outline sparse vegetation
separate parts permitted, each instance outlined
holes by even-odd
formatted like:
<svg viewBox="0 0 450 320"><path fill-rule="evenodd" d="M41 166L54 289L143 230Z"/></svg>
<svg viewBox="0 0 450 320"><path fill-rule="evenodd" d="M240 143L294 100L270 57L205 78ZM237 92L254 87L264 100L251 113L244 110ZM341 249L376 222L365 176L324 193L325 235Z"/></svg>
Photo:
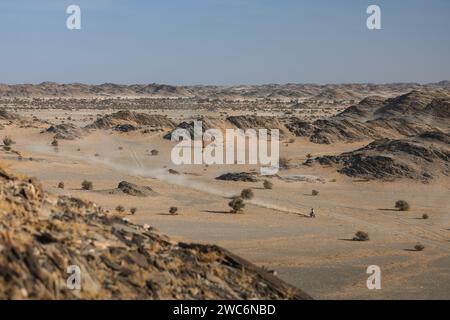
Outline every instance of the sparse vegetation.
<svg viewBox="0 0 450 320"><path fill-rule="evenodd" d="M254 194L252 189L243 189L241 193L241 198L247 200L251 200L254 196Z"/></svg>
<svg viewBox="0 0 450 320"><path fill-rule="evenodd" d="M420 244L416 244L414 247L415 250L418 251L423 251L425 248L425 246L419 243Z"/></svg>
<svg viewBox="0 0 450 320"><path fill-rule="evenodd" d="M65 187L64 181L63 183L62 181L58 183L58 188L62 189L66 188Z"/></svg>
<svg viewBox="0 0 450 320"><path fill-rule="evenodd" d="M263 182L264 189L273 189L273 183L268 180L264 180L264 184Z"/></svg>
<svg viewBox="0 0 450 320"><path fill-rule="evenodd" d="M83 190L93 190L93 183L91 181L85 180L84 180L81 185Z"/></svg>
<svg viewBox="0 0 450 320"><path fill-rule="evenodd" d="M169 213L173 215L177 215L178 213L178 208L173 206L171 208L170 206Z"/></svg>
<svg viewBox="0 0 450 320"><path fill-rule="evenodd" d="M367 241L371 238L369 238L369 234L367 232L359 231L357 233L356 231L355 237L354 235L353 241Z"/></svg>
<svg viewBox="0 0 450 320"><path fill-rule="evenodd" d="M317 190L312 190L311 195L314 196L318 196L319 195L319 191Z"/></svg>
<svg viewBox="0 0 450 320"><path fill-rule="evenodd" d="M125 208L123 206L119 205L114 209L120 214L121 214L125 212Z"/></svg>
<svg viewBox="0 0 450 320"><path fill-rule="evenodd" d="M231 213L241 213L245 206L244 200L240 197L234 197L229 203L230 208L231 206Z"/></svg>
<svg viewBox="0 0 450 320"><path fill-rule="evenodd" d="M395 208L396 208L400 211L408 211L410 210L410 206L409 203L403 200L398 200L395 204Z"/></svg>
<svg viewBox="0 0 450 320"><path fill-rule="evenodd" d="M4 146L9 147L13 144L15 143L9 136L5 136L3 139L3 142Z"/></svg>
<svg viewBox="0 0 450 320"><path fill-rule="evenodd" d="M290 160L286 158L282 157L279 160L279 165L280 169L289 169L290 167Z"/></svg>

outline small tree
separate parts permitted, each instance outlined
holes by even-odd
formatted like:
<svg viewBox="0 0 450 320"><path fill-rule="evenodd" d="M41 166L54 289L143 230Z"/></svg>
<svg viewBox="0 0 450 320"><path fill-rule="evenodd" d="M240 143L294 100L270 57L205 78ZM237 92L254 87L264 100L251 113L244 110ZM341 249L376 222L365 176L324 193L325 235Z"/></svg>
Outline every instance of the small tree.
<svg viewBox="0 0 450 320"><path fill-rule="evenodd" d="M62 189L66 188L65 187L64 181L63 183L62 181L58 183L58 188Z"/></svg>
<svg viewBox="0 0 450 320"><path fill-rule="evenodd" d="M312 190L312 194L311 192L312 196L316 196L319 195L319 191L315 190Z"/></svg>
<svg viewBox="0 0 450 320"><path fill-rule="evenodd" d="M151 155L153 156L157 156L159 153L159 151L155 149L151 150Z"/></svg>
<svg viewBox="0 0 450 320"><path fill-rule="evenodd" d="M169 213L173 215L177 215L178 209L177 207L172 206L171 208L170 206Z"/></svg>
<svg viewBox="0 0 450 320"><path fill-rule="evenodd" d="M419 243L420 244L415 245L414 249L417 251L423 251L425 248L425 246Z"/></svg>
<svg viewBox="0 0 450 320"><path fill-rule="evenodd" d="M395 204L395 208L396 208L400 211L408 211L410 210L410 206L409 203L403 200L398 200Z"/></svg>
<svg viewBox="0 0 450 320"><path fill-rule="evenodd" d="M429 215L427 214L423 214L422 217L422 219L426 220L429 219Z"/></svg>
<svg viewBox="0 0 450 320"><path fill-rule="evenodd" d="M267 180L265 180L263 184L264 188L267 189L273 189L273 183L271 181Z"/></svg>
<svg viewBox="0 0 450 320"><path fill-rule="evenodd" d="M359 231L355 234L355 235L353 239L353 241L368 241L369 239L369 234L367 232Z"/></svg>
<svg viewBox="0 0 450 320"><path fill-rule="evenodd" d="M54 138L51 144L52 146L57 147L58 145L58 140L55 138Z"/></svg>
<svg viewBox="0 0 450 320"><path fill-rule="evenodd" d="M243 189L241 193L241 198L246 200L250 200L254 197L254 193L253 193L252 189Z"/></svg>
<svg viewBox="0 0 450 320"><path fill-rule="evenodd" d="M83 190L93 190L93 183L91 181L85 180L84 180L81 185Z"/></svg>
<svg viewBox="0 0 450 320"><path fill-rule="evenodd" d="M131 214L134 215L136 214L137 210L137 208L131 208L130 211Z"/></svg>
<svg viewBox="0 0 450 320"><path fill-rule="evenodd" d="M245 206L245 204L242 198L240 197L234 197L229 203L230 208L231 206L231 213L237 213L242 212Z"/></svg>

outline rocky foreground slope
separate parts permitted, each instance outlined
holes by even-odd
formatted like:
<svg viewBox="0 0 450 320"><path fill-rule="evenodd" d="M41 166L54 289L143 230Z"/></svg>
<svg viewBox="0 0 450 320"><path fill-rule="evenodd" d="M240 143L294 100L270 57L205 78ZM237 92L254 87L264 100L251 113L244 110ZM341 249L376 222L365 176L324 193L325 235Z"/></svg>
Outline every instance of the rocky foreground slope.
<svg viewBox="0 0 450 320"><path fill-rule="evenodd" d="M122 217L111 216L93 203L67 197L47 194L36 179L21 178L0 169L0 299L222 299L310 299L308 295L289 285L263 270L217 246L177 243L149 227L132 224ZM70 290L67 286L67 267L75 265L81 269L81 290Z"/></svg>

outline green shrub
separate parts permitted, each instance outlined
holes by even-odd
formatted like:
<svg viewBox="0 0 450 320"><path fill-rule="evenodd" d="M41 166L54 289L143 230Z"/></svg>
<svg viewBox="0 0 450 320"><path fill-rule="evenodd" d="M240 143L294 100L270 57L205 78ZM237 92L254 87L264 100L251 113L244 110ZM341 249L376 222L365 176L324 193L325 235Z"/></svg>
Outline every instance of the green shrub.
<svg viewBox="0 0 450 320"><path fill-rule="evenodd" d="M264 188L267 189L273 189L273 183L271 181L267 180L265 180L263 184Z"/></svg>
<svg viewBox="0 0 450 320"><path fill-rule="evenodd" d="M395 208L396 208L400 211L408 211L410 210L410 206L409 203L403 200L398 200L395 204Z"/></svg>
<svg viewBox="0 0 450 320"><path fill-rule="evenodd" d="M120 205L116 207L115 209L118 213L122 214L121 213L125 212L125 208L122 206Z"/></svg>
<svg viewBox="0 0 450 320"><path fill-rule="evenodd" d="M91 181L85 180L84 180L81 185L83 190L93 190L93 183Z"/></svg>
<svg viewBox="0 0 450 320"><path fill-rule="evenodd" d="M3 139L3 142L4 146L9 147L13 144L15 143L9 136L5 136Z"/></svg>
<svg viewBox="0 0 450 320"><path fill-rule="evenodd" d="M253 193L252 189L243 189L241 193L241 198L246 200L250 200L254 197L254 193Z"/></svg>
<svg viewBox="0 0 450 320"><path fill-rule="evenodd" d="M369 234L367 232L359 231L355 234L355 235L353 239L353 241L368 241L369 239Z"/></svg>
<svg viewBox="0 0 450 320"><path fill-rule="evenodd" d="M241 213L245 206L245 204L242 198L240 197L234 197L229 203L230 208L231 206L231 213Z"/></svg>

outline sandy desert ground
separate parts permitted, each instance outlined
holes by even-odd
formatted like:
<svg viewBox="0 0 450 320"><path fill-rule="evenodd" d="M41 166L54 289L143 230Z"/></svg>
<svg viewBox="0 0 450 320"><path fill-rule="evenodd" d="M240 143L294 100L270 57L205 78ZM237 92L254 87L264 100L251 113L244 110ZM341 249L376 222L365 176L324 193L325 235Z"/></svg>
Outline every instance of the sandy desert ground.
<svg viewBox="0 0 450 320"><path fill-rule="evenodd" d="M450 299L450 293L450 179L446 176L438 177L427 183L405 179L389 181L359 179L340 174L332 167L298 165L280 172L278 177L268 178L274 185L272 190L263 189L263 177L257 182L217 181L215 177L228 172L254 172L258 167L229 165L194 165L174 166L169 157L174 143L163 138L164 132L149 133L96 130L76 140L60 140L57 149L51 145L53 135L40 132L49 127L49 123L36 120L33 125L21 126L14 122L5 122L0 135L14 138L13 150L21 154L4 151L0 153L1 163L12 170L39 178L47 189L53 193L81 197L95 202L112 212L119 204L128 211L133 207L137 208L137 213L128 217L139 224L149 224L179 240L193 242L218 244L259 265L276 272L279 277L319 299ZM289 136L281 145L281 155L298 164L304 163L309 153L315 157L338 154L365 146L370 140L317 145L304 137ZM80 109L75 111L56 109L37 109L33 110L14 110L24 117L34 117L56 124L63 120L81 126L88 124L99 115L109 114L115 110ZM243 214L229 214L229 198L240 193L243 188L252 188L255 197L248 201ZM116 192L119 181L126 181L151 188L154 192L151 196L143 198ZM176 123L208 111L190 110L153 110L148 113L165 114ZM379 265L382 272L382 290L368 290L366 268L371 265ZM398 199L407 200L411 206L411 211L399 212L393 208ZM370 241L363 242L351 241L356 231L369 232ZM88 191L80 189L84 179L94 182L94 190ZM224 110L214 110L207 115L218 116L223 112L233 115L246 112ZM287 177L316 177L316 181L287 181ZM311 207L316 209L317 219L306 217ZM170 206L178 207L179 215L168 214ZM420 252L413 250L417 243L424 244L425 250ZM61 180L65 183L64 190L56 187ZM158 156L149 154L152 149L159 150ZM312 190L319 190L318 196L311 196ZM429 215L429 219L421 219L424 214Z"/></svg>

